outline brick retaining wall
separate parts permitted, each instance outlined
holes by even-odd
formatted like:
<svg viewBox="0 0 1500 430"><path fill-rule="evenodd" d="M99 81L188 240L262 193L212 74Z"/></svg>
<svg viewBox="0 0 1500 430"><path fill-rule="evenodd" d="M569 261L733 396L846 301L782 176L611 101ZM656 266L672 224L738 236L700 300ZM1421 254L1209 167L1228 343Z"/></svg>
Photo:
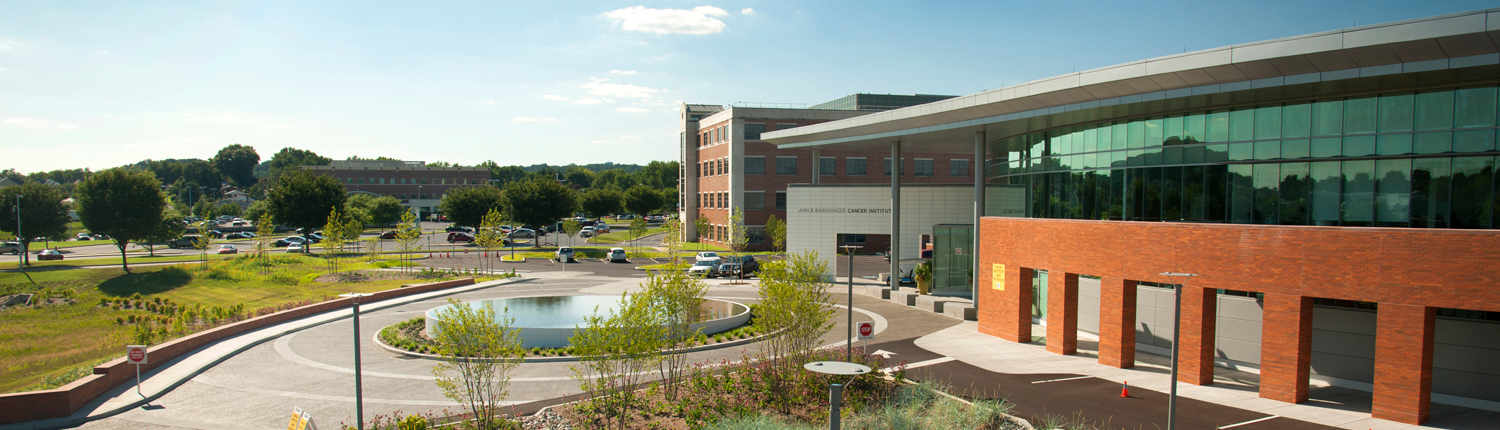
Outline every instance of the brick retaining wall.
<svg viewBox="0 0 1500 430"><path fill-rule="evenodd" d="M134 380L135 370L123 356L95 367L93 374L56 389L5 394L0 395L0 424L8 424L35 420L66 417L76 412L111 389ZM327 312L349 307L352 299L342 298L282 311L214 328L150 347L149 364L141 366L143 373L204 346L235 336L279 324ZM449 281L415 285L377 292L365 299L366 303L461 286L475 284L474 278L467 278Z"/></svg>

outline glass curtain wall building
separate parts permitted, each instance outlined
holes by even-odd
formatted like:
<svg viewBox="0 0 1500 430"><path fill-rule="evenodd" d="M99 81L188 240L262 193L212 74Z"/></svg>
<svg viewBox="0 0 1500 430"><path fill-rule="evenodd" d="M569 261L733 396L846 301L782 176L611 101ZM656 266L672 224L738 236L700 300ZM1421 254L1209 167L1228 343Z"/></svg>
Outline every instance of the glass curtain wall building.
<svg viewBox="0 0 1500 430"><path fill-rule="evenodd" d="M989 144L988 183L1024 186L1030 192L1025 216L1041 218L1297 225L1488 229L1496 227L1495 208L1500 205L1495 181L1497 106L1497 87L1477 86L1246 106L1136 118L1023 134Z"/></svg>

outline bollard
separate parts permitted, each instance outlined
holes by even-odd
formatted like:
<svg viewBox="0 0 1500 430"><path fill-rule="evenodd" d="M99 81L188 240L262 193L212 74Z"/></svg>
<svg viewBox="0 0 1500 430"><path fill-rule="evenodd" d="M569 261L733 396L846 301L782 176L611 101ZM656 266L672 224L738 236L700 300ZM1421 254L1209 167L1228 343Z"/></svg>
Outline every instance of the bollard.
<svg viewBox="0 0 1500 430"><path fill-rule="evenodd" d="M839 384L830 384L830 413L829 420L830 430L839 430L841 426L841 401L843 385Z"/></svg>

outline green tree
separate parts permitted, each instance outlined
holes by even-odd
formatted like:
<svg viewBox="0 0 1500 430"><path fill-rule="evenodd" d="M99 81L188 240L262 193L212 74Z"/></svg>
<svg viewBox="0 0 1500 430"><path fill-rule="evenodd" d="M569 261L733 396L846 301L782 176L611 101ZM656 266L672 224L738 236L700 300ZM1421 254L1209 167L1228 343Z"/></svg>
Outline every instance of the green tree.
<svg viewBox="0 0 1500 430"><path fill-rule="evenodd" d="M598 218L613 214L619 213L623 206L622 201L623 197L621 192L611 189L593 189L582 194L580 200L580 208L591 217Z"/></svg>
<svg viewBox="0 0 1500 430"><path fill-rule="evenodd" d="M214 193L221 185L223 181L223 176L213 164L203 160L192 160L180 165L181 178L186 181L198 184L207 187L209 193Z"/></svg>
<svg viewBox="0 0 1500 430"><path fill-rule="evenodd" d="M421 235L421 231L416 224L417 220L415 214L411 211L403 212L400 222L398 224L396 238L401 258L408 263L413 258L411 254L416 247ZM410 271L409 264L401 266L406 270Z"/></svg>
<svg viewBox="0 0 1500 430"><path fill-rule="evenodd" d="M565 236L569 237L570 245L572 244L572 236L578 233L581 229L581 223L573 219L567 219L560 224L559 229L563 232Z"/></svg>
<svg viewBox="0 0 1500 430"><path fill-rule="evenodd" d="M677 188L664 188L656 190L662 199L661 211L665 212L676 212L679 202L679 194Z"/></svg>
<svg viewBox="0 0 1500 430"><path fill-rule="evenodd" d="M595 313L585 318L585 330L576 330L570 340L575 355L580 357L579 365L573 367L574 379L580 382L580 388L590 394L589 399L595 411L601 412L607 423L617 418L620 428L624 428L633 409L641 405L642 393L634 388L649 379L649 370L659 364L662 359L661 349L665 346L666 331L663 327L663 313L656 307L657 301L647 294L626 294L621 296L619 305L605 313L596 308Z"/></svg>
<svg viewBox="0 0 1500 430"><path fill-rule="evenodd" d="M505 202L511 209L511 219L525 225L540 226L553 223L562 218L571 216L578 205L576 192L554 181L543 178L535 178L529 181L510 183L504 191ZM533 241L534 245L539 246L539 241Z"/></svg>
<svg viewBox="0 0 1500 430"><path fill-rule="evenodd" d="M775 334L764 342L766 354L771 357L769 365L781 367L784 371L767 373L776 379L766 381L773 396L791 392L788 388L795 382L786 375L795 375L820 337L831 329L836 311L823 276L827 271L827 264L818 259L815 252L791 254L786 259L766 262L759 273L758 295L760 303L754 324L759 332ZM775 401L785 412L799 400L783 397Z"/></svg>
<svg viewBox="0 0 1500 430"><path fill-rule="evenodd" d="M629 226L629 231L633 242L643 236L644 236L648 229L647 223L644 216L638 216L632 220Z"/></svg>
<svg viewBox="0 0 1500 430"><path fill-rule="evenodd" d="M468 226L478 226L489 212L502 206L504 199L503 193L500 189L489 186L472 187L458 188L447 191L439 203L439 208L455 225Z"/></svg>
<svg viewBox="0 0 1500 430"><path fill-rule="evenodd" d="M525 180L528 176L527 172L519 166L500 166L492 160L478 164L478 167L485 167L490 169L492 182L496 186L502 188L513 182Z"/></svg>
<svg viewBox="0 0 1500 430"><path fill-rule="evenodd" d="M462 405L476 420L479 429L501 428L502 421L497 421L504 400L508 395L510 372L520 364L523 354L519 329L512 329L514 319L503 310L499 314L489 302L462 302L449 297L449 306L438 312L434 325L427 329L436 346L436 352L445 358L432 371L445 396Z"/></svg>
<svg viewBox="0 0 1500 430"><path fill-rule="evenodd" d="M269 213L269 202L265 200L259 200L250 204L241 215L243 219L252 220L258 220Z"/></svg>
<svg viewBox="0 0 1500 430"><path fill-rule="evenodd" d="M678 185L679 173L679 161L652 161L642 168L637 174L640 183L650 187L658 189L671 188L675 189Z"/></svg>
<svg viewBox="0 0 1500 430"><path fill-rule="evenodd" d="M712 227L704 216L699 216L695 222L694 229L698 236L698 241L701 243L707 236Z"/></svg>
<svg viewBox="0 0 1500 430"><path fill-rule="evenodd" d="M481 262L481 270L493 270L492 250L504 245L505 239L498 227L504 223L503 216L498 209L492 208L482 219L480 223L476 224L476 232L475 243L483 252Z"/></svg>
<svg viewBox="0 0 1500 430"><path fill-rule="evenodd" d="M67 233L67 226L70 220L67 205L62 202L66 197L57 187L34 182L29 182L19 186L0 189L0 230L17 236L23 250L28 249L34 237L60 237ZM17 221L15 209L17 195L24 196L19 201L21 212L20 226L21 232L17 232ZM29 253L22 252L21 261L25 264L29 264Z"/></svg>
<svg viewBox="0 0 1500 430"><path fill-rule="evenodd" d="M216 217L225 215L237 217L241 214L241 208L238 204L232 203L224 203L215 207L212 214Z"/></svg>
<svg viewBox="0 0 1500 430"><path fill-rule="evenodd" d="M256 241L255 253L258 259L262 259L260 266L262 275L268 275L270 272L270 265L264 260L268 255L267 253L271 243L271 236L275 230L275 225L273 217L271 215L263 213L259 217L253 218L255 222L257 236Z"/></svg>
<svg viewBox="0 0 1500 430"><path fill-rule="evenodd" d="M732 212L728 222L725 243L733 252L738 253L743 252L748 244L748 237L746 228L744 225L744 216L740 207L735 207ZM738 275L739 279L743 279L744 270L740 270Z"/></svg>
<svg viewBox="0 0 1500 430"><path fill-rule="evenodd" d="M84 226L94 233L101 233L110 236L115 243L122 257L122 269L129 271L126 250L129 243L149 238L159 226L165 206L165 199L160 190L162 185L150 172L121 168L117 168L96 173L75 189L78 215Z"/></svg>
<svg viewBox="0 0 1500 430"><path fill-rule="evenodd" d="M347 195L343 185L330 176L316 175L301 171L297 171L283 176L279 185L268 194L271 215L284 225L304 229L308 233L324 226L327 220L327 207L345 207Z"/></svg>
<svg viewBox="0 0 1500 430"><path fill-rule="evenodd" d="M643 216L653 212L662 207L662 196L647 186L638 185L630 188L625 192L623 204L628 211L635 214Z"/></svg>
<svg viewBox="0 0 1500 430"><path fill-rule="evenodd" d="M372 224L383 225L393 224L400 220L401 215L406 209L396 197L386 196L374 196L362 193L350 195L346 206L352 209L357 207L363 210L368 216L367 221Z"/></svg>
<svg viewBox="0 0 1500 430"><path fill-rule="evenodd" d="M255 167L260 161L260 157L253 147L239 144L232 144L221 149L211 160L214 167L233 184L242 187L252 186L256 181L253 174Z"/></svg>
<svg viewBox="0 0 1500 430"><path fill-rule="evenodd" d="M763 233L771 242L775 251L780 252L783 250L786 242L786 224L780 220L774 215L771 215L765 223Z"/></svg>
<svg viewBox="0 0 1500 430"><path fill-rule="evenodd" d="M268 180L273 184L279 184L281 177L286 174L298 171L300 166L325 166L331 164L331 159L320 156L312 151L302 150L287 146L272 156L268 164Z"/></svg>
<svg viewBox="0 0 1500 430"><path fill-rule="evenodd" d="M594 188L605 188L619 190L626 190L637 184L636 178L626 172L622 169L609 169L596 173L592 184Z"/></svg>
<svg viewBox="0 0 1500 430"><path fill-rule="evenodd" d="M666 244L671 259L666 270L650 270L646 281L642 283L644 289L642 293L653 302L652 307L660 313L660 323L663 330L662 340L667 348L684 348L690 346L692 341L701 334L701 330L693 328L693 324L700 322L705 318L702 304L709 286L700 278L690 275L682 269L684 265L677 242L669 240ZM679 384L688 365L688 354L666 354L660 362L660 370L668 399L676 399Z"/></svg>
<svg viewBox="0 0 1500 430"><path fill-rule="evenodd" d="M330 273L336 272L338 265L338 252L342 247L345 241L345 234L341 231L347 223L344 215L340 214L337 207L331 207L324 224L323 240L319 244L324 248L325 252L324 259Z"/></svg>
<svg viewBox="0 0 1500 430"><path fill-rule="evenodd" d="M147 238L144 241L151 256L154 257L154 253L155 245L177 239L183 236L186 228L186 224L182 215L175 210L165 209L161 220L158 224L158 228Z"/></svg>
<svg viewBox="0 0 1500 430"><path fill-rule="evenodd" d="M591 171L582 167L574 166L570 166L565 171L563 175L564 179L572 186L578 188L589 188L593 183L595 174Z"/></svg>

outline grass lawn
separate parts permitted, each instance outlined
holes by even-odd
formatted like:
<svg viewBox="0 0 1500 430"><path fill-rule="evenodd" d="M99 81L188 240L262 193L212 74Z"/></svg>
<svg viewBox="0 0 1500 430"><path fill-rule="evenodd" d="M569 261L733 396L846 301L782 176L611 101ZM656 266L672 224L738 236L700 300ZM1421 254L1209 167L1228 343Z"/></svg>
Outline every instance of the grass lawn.
<svg viewBox="0 0 1500 430"><path fill-rule="evenodd" d="M679 244L679 249L685 251L728 251L728 249L723 247L717 246L711 244L701 243L686 242Z"/></svg>
<svg viewBox="0 0 1500 430"><path fill-rule="evenodd" d="M611 233L604 234L590 238L588 242L609 243L618 243L627 242L632 238L628 228L613 228ZM656 228L649 228L642 237L665 232L665 228L658 227Z"/></svg>
<svg viewBox="0 0 1500 430"><path fill-rule="evenodd" d="M121 265L121 257L72 259L43 261L33 260L29 268L71 267ZM128 262L133 266L139 264L174 262L193 262L201 260L200 254L164 256L153 257L145 256L130 256ZM207 258L211 261L234 256L232 255L220 255L210 253ZM5 269L14 269L14 267L0 266Z"/></svg>
<svg viewBox="0 0 1500 430"><path fill-rule="evenodd" d="M11 308L0 312L0 358L8 364L0 370L0 392L12 392L37 386L45 381L50 386L58 386L72 380L60 376L71 374L75 378L92 372L75 370L120 356L124 345L134 342L134 325L117 323L117 317L173 318L189 322L183 315L99 306L102 300L127 299L138 293L143 300L167 299L185 307L200 306L206 310L214 307L229 308L239 305L247 314L259 309L309 300L319 301L342 293L382 291L420 280L387 280L358 283L319 283L314 280L327 272L324 260L304 255L277 255L272 261L272 276L259 275L253 259L246 256L211 263L206 269L191 265L179 265L135 268L128 274L118 269L90 269L0 273L0 295L30 293L73 299L73 304ZM180 328L165 324L157 327L171 329L166 338L179 337L203 326ZM340 270L368 269L372 265L349 258L343 260Z"/></svg>

